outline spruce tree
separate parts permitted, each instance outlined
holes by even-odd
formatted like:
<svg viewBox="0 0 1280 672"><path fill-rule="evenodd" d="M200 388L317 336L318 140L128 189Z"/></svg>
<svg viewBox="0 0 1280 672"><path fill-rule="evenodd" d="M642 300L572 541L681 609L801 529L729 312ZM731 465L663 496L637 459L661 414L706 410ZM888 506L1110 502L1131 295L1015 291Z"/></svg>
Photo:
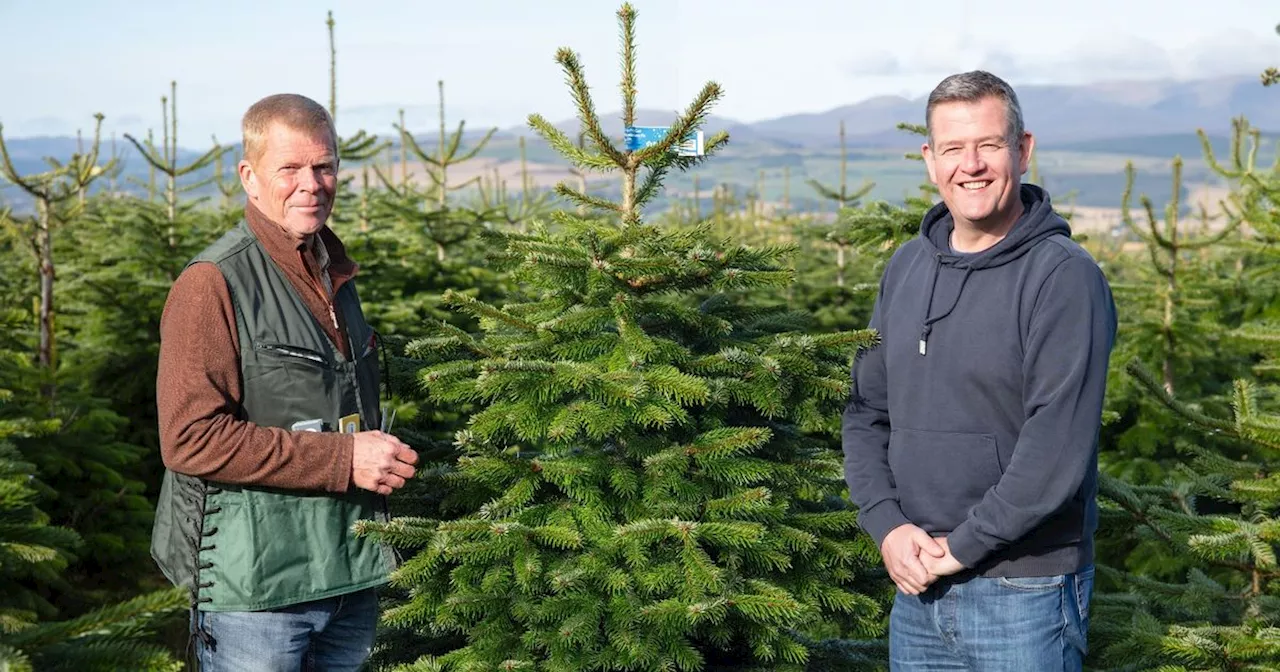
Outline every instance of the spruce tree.
<svg viewBox="0 0 1280 672"><path fill-rule="evenodd" d="M814 178L806 181L822 198L835 202L837 218L841 216L850 208L854 208L876 185L868 180L860 187L852 191L847 188L847 166L848 162L845 125L842 119L839 125L840 157L840 174L838 190L825 186ZM844 287L852 242L843 235L838 222L835 227L827 232L826 240L836 247L836 263L835 282L837 287Z"/></svg>
<svg viewBox="0 0 1280 672"><path fill-rule="evenodd" d="M578 55L566 48L557 51L588 142L581 148L536 113L529 125L577 167L621 173L622 190L617 201L559 184L558 194L609 216L592 220L561 211L521 232L493 233L493 259L521 283L522 295L498 306L452 291L446 304L480 322L478 335L438 321L407 349L444 360L423 370L420 382L432 399L475 409L455 440L461 456L454 465L424 465L425 476L444 497L442 519L403 517L359 529L412 552L392 580L410 599L384 613L386 625L442 639L442 650L396 670L798 670L840 657L836 670L872 666L883 656L883 643L857 643L882 636L891 588L884 579L873 542L856 528L856 515L843 493L841 457L830 445L849 389L848 368L857 349L872 344L875 335L864 331L808 336L804 316L748 303L751 294L790 283L783 247L753 249L711 236L709 226L670 231L643 222L642 207L659 193L665 175L703 161L673 152L676 142L701 125L722 89L709 82L671 126L666 141L633 152L617 147L601 124ZM620 8L623 120L631 125L635 108L635 10ZM723 147L728 136L718 132L705 143L708 155Z"/></svg>
<svg viewBox="0 0 1280 672"><path fill-rule="evenodd" d="M37 258L40 287L39 322L39 341L36 351L40 366L51 373L56 367L55 327L56 317L54 286L56 275L54 251L54 230L78 216L83 206L86 193L92 183L113 166L99 164L100 134L103 115L96 113L94 137L90 150L77 152L65 163L51 157L45 157L52 169L41 173L22 175L16 170L3 137L3 125L0 123L0 179L16 186L32 199L36 212L23 223L6 216L9 224L20 228ZM42 385L42 395L51 399L55 392L53 382Z"/></svg>
<svg viewBox="0 0 1280 672"><path fill-rule="evenodd" d="M232 149L216 144L204 154L185 166L179 165L178 125L176 81L171 81L170 96L161 96L162 112L162 147L160 151L156 150L150 135L144 144L126 133L124 137L132 144L151 168L165 175L165 213L168 221L167 240L170 248L178 248L181 230L183 209L179 203L180 194L194 192L214 184L221 177L217 174L179 184L179 178L198 176ZM218 182L219 190L224 185Z"/></svg>
<svg viewBox="0 0 1280 672"><path fill-rule="evenodd" d="M1178 576L1158 576L1103 567L1099 586L1118 586L1095 599L1095 661L1106 670L1157 669L1169 671L1280 670L1280 568L1277 564L1280 535L1280 415L1275 382L1276 324L1265 313L1251 318L1228 336L1254 345L1258 355L1257 378L1236 378L1226 406L1186 393L1185 385L1170 391L1165 371L1133 358L1125 368L1143 390L1177 420L1179 458L1162 481L1137 485L1106 476L1100 482L1104 529L1117 529L1167 557L1179 558L1185 567ZM1218 163L1202 134L1210 166L1232 181L1232 193L1224 204L1229 224L1251 230L1240 262L1243 276L1274 284L1274 270L1280 258L1280 164L1267 170L1255 166L1258 135L1237 121L1230 162ZM1251 135L1253 147L1242 151L1241 140Z"/></svg>
<svg viewBox="0 0 1280 672"><path fill-rule="evenodd" d="M1237 267L1235 251L1241 221L1225 221L1202 202L1193 210L1185 201L1182 157L1175 157L1171 163L1171 198L1160 208L1146 195L1135 196L1133 186L1136 172L1131 162L1126 167L1126 187L1121 199L1121 219L1131 239L1139 243L1138 254L1121 254L1104 263L1117 301L1122 336L1112 356L1106 415L1113 420L1104 428L1102 442L1114 448L1100 457L1100 469L1134 483L1159 482L1178 457L1173 445L1181 433L1182 422L1170 415L1125 373L1126 364L1135 358L1157 373L1168 394L1203 405L1216 404L1219 412L1228 409L1232 379L1246 373L1248 356L1229 334L1240 322L1242 305L1255 290ZM1137 215L1131 211L1135 199L1140 203Z"/></svg>
<svg viewBox="0 0 1280 672"><path fill-rule="evenodd" d="M334 204L329 220L331 228L338 230L359 220L363 230L367 231L368 220L362 216L358 209L363 209L364 192L358 195L353 188L354 174L340 175ZM339 134L337 151L341 165L361 165L373 159L383 150L392 146L390 141L380 141L376 135L369 134L362 128L349 135ZM330 66L330 92L328 109L334 124L338 126L337 81L337 53L333 12L329 10L326 20L328 35ZM362 191L367 192L367 179Z"/></svg>
<svg viewBox="0 0 1280 672"><path fill-rule="evenodd" d="M65 584L61 574L83 546L80 536L72 529L50 524L50 518L39 506L48 487L37 479L36 466L26 460L16 448L12 440L44 441L62 429L60 420L30 417L12 403L14 394L8 387L33 365L21 356L0 346L0 669L16 672L138 670L144 672L175 671L183 668L154 639L154 628L162 619L180 613L185 605L185 593L176 589L143 594L119 604L110 605L66 621L53 621L59 611L44 596L50 588ZM12 314L0 314L0 327L13 327Z"/></svg>
<svg viewBox="0 0 1280 672"><path fill-rule="evenodd" d="M15 395L10 407L23 416L60 421L59 431L41 439L19 436L12 439L26 460L36 465L38 480L32 485L48 498L43 507L54 523L77 530L86 546L67 571L67 591L52 600L72 614L116 598L115 589L129 590L147 567L153 507L146 499L141 465L147 451L127 438L127 420L88 386L92 379L68 352L75 351L75 342L68 339L67 324L77 318L54 319L72 303L65 300L66 277L57 272L68 270L68 246L84 233L85 213L96 198L83 195L108 167L98 163L100 134L96 128L91 147L64 162L49 157L50 171L19 176L0 137L0 175L32 196L37 210L32 217L0 217L6 236L35 254L6 256L4 272L26 271L25 283L14 283L17 292L0 296L0 313L18 315L17 328L6 331L7 348L30 352L33 365L14 372L4 386ZM103 117L96 115L99 129Z"/></svg>
<svg viewBox="0 0 1280 672"><path fill-rule="evenodd" d="M831 191L811 180L811 184L828 198L836 200L840 205L834 221L825 223L820 215L804 220L799 227L801 242L809 246L797 261L798 280L794 295L797 303L813 313L821 330L856 329L867 324L884 265L900 245L919 235L920 223L932 204L936 188L925 182L917 195L905 194L898 203L883 200L861 201L872 185L867 185L851 193L847 191L842 157L840 192ZM920 136L925 134L924 126L902 123L898 128ZM837 248L834 268L827 249L833 245ZM907 153L906 158L923 162L919 154ZM844 150L844 128L841 124L842 155Z"/></svg>

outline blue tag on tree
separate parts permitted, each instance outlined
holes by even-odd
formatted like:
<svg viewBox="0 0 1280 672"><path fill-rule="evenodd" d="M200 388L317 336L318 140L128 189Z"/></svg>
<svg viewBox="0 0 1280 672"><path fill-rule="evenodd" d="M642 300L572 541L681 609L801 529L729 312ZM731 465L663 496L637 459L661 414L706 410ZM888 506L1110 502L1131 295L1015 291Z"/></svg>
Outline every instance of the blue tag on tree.
<svg viewBox="0 0 1280 672"><path fill-rule="evenodd" d="M624 132L624 136L626 149L633 152L662 142L670 131L668 127L626 126ZM673 147L680 156L703 156L705 152L703 131L698 130L691 132L685 136L684 141Z"/></svg>

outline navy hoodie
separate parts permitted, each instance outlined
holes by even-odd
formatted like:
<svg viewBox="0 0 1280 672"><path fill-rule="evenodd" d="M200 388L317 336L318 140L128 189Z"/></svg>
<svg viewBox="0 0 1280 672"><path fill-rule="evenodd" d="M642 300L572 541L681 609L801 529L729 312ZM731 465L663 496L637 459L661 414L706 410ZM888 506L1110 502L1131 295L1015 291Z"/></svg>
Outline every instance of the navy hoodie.
<svg viewBox="0 0 1280 672"><path fill-rule="evenodd" d="M922 223L919 237L903 245L886 265L870 325L880 336L879 344L859 354L852 371L853 386L842 424L846 481L862 527L880 544L891 529L912 522L934 536L946 536L955 559L982 576L1040 576L1074 572L1092 562L1097 513L1097 442L1110 353L1116 332L1115 308L1108 282L1092 257L1070 238L1069 225L1052 208L1048 194L1036 185L1020 186L1025 211L1005 238L986 250L971 254L953 254L948 240L955 224L943 203L929 210Z"/></svg>

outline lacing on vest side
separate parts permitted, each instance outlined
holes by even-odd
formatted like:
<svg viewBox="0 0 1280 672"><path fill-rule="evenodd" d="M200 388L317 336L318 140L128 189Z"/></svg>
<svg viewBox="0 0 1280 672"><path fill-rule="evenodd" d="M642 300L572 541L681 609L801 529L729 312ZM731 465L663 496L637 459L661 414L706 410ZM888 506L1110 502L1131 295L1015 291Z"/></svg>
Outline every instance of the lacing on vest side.
<svg viewBox="0 0 1280 672"><path fill-rule="evenodd" d="M209 496L221 493L222 489L200 480L201 488L187 490L182 496L198 513L194 521L195 528L194 535L184 535L192 551L193 576L191 594L192 637L197 638L207 647L214 645L211 635L202 628L195 627L198 605L212 601L211 597L200 597L200 591L212 587L216 582L201 580L201 572L213 568L216 563L200 560L201 553L216 549L216 543L204 543L207 539L217 534L218 528L205 529L206 515L220 513L223 507L206 508Z"/></svg>

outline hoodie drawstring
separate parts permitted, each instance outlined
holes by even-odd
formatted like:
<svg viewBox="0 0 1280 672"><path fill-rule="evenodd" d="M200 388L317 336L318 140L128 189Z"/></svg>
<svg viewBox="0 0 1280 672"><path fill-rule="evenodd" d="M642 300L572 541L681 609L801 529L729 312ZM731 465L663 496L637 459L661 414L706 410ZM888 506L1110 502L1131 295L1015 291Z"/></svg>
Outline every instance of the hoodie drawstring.
<svg viewBox="0 0 1280 672"><path fill-rule="evenodd" d="M968 279L974 268L967 267L959 285L955 296L949 308L939 316L929 317L940 271L942 254L936 254L935 259L934 276L926 309L921 336L919 343L919 355L926 356L928 337L932 330L933 324L949 316L957 306Z"/></svg>
<svg viewBox="0 0 1280 672"><path fill-rule="evenodd" d="M934 255L935 261L930 287L930 291L926 306L924 318L923 329L919 343L919 352L921 356L925 355L927 339L930 332L932 323L928 321L929 314L932 308L933 299L936 291L937 282L940 272L942 254L939 253Z"/></svg>

